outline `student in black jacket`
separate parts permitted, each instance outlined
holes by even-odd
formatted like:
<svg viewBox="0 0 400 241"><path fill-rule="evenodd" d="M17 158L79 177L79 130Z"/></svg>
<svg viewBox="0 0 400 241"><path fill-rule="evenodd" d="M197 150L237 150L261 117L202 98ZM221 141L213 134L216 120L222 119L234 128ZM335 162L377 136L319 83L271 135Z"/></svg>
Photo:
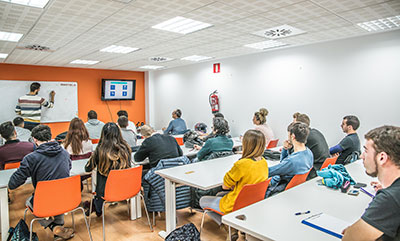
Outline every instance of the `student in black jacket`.
<svg viewBox="0 0 400 241"><path fill-rule="evenodd" d="M39 181L52 180L70 177L71 161L68 152L61 147L57 142L51 140L51 131L49 127L44 125L38 125L32 129L32 136L35 143L38 147L35 151L25 156L22 161L20 166L17 170L11 177L9 181L8 188L11 190L15 189L24 184L27 178L31 176L32 183L35 188ZM63 227L64 223L64 214L45 220L38 220L39 223L46 228L49 227L52 231L54 235L54 240L65 240L74 236L73 229ZM27 199L26 204L33 210L33 195Z"/></svg>
<svg viewBox="0 0 400 241"><path fill-rule="evenodd" d="M148 158L150 163L143 166L143 170L148 170L151 168L156 166L161 159L165 159L178 157L183 155L183 153L175 138L171 136L157 133L155 133L153 129L147 125L141 127L140 131L142 135L145 139L134 156L135 161L140 162Z"/></svg>

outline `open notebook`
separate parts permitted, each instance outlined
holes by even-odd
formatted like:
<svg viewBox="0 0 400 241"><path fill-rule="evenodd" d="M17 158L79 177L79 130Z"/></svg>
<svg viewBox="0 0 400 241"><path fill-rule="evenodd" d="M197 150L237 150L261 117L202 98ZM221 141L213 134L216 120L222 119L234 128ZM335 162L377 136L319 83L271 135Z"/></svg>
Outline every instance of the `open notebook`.
<svg viewBox="0 0 400 241"><path fill-rule="evenodd" d="M314 215L302 220L301 224L302 223L319 230L334 236L341 239L343 235L341 234L344 229L351 225L351 224L347 222L329 215L324 213L320 213L315 215Z"/></svg>

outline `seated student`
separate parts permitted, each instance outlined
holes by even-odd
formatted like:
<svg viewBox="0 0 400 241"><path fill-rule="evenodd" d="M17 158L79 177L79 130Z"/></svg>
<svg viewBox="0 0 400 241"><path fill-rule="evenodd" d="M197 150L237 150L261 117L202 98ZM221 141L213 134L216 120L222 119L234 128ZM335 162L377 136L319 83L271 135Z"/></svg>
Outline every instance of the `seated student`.
<svg viewBox="0 0 400 241"><path fill-rule="evenodd" d="M222 192L217 194L217 196L203 196L200 200L200 206L204 208L208 207L224 213L225 214L232 211L235 201L244 185L249 184L256 184L268 179L268 166L267 161L262 157L265 147L265 138L261 131L255 130L249 130L244 134L243 141L243 153L241 159L234 163L233 167L225 174L222 188L230 192ZM213 212L207 213L219 224L221 224L221 215ZM232 240L237 240L237 231L231 236Z"/></svg>
<svg viewBox="0 0 400 241"><path fill-rule="evenodd" d="M70 123L68 132L67 133L66 137L62 145L68 152L71 156L78 156L87 155L93 151L92 143L90 139L89 138L89 134L82 120L78 118L73 118Z"/></svg>
<svg viewBox="0 0 400 241"><path fill-rule="evenodd" d="M129 119L125 116L120 116L118 119L118 124L120 128L123 139L126 141L131 148L136 146L137 140L136 134L130 129L127 129Z"/></svg>
<svg viewBox="0 0 400 241"><path fill-rule="evenodd" d="M105 124L97 119L97 114L94 110L90 110L88 113L88 120L85 124L85 126L89 134L89 138L92 139L99 139L101 134L101 131L104 125Z"/></svg>
<svg viewBox="0 0 400 241"><path fill-rule="evenodd" d="M135 125L132 121L131 121L128 120L128 126L126 128L133 131L135 134L136 136L138 133L137 129ZM128 114L127 111L123 110L121 110L117 112L118 117L124 116L128 118Z"/></svg>
<svg viewBox="0 0 400 241"><path fill-rule="evenodd" d="M283 149L281 155L281 160L279 164L269 168L269 173L272 178L271 182L266 195L267 197L276 193L283 191L286 187L289 182L295 175L307 173L313 166L313 155L310 149L304 145L309 134L309 127L305 124L300 122L291 123L288 127L288 140L284 141ZM288 150L292 145L295 151L289 155Z"/></svg>
<svg viewBox="0 0 400 241"><path fill-rule="evenodd" d="M182 113L180 109L177 109L172 112L172 116L173 120L171 121L170 122L167 128L162 128L162 129L164 132L164 134L168 134L175 135L183 134L187 131L187 127L185 122L181 117Z"/></svg>
<svg viewBox="0 0 400 241"><path fill-rule="evenodd" d="M150 163L143 166L144 174L151 168L156 167L160 159L166 159L178 157L183 155L183 153L175 138L171 136L157 133L148 125L141 126L141 134L145 139L142 144L137 151L134 156L135 162L141 162L148 158Z"/></svg>
<svg viewBox="0 0 400 241"><path fill-rule="evenodd" d="M329 148L325 138L322 133L318 130L313 128L310 128L310 132L309 134L305 145L310 149L313 154L314 160L314 164L313 164L315 171L319 171L322 165L326 159L330 156L329 152ZM305 114L300 114L295 118L294 122L300 122L305 123L309 128L310 124L310 118Z"/></svg>
<svg viewBox="0 0 400 241"><path fill-rule="evenodd" d="M102 207L104 200L100 197L104 196L105 187L108 175L111 170L125 169L130 167L131 153L131 149L127 143L123 139L119 127L114 123L110 122L105 124L102 130L100 141L96 149L84 168L88 173L97 168L97 176L96 195L93 201L94 207L92 210L98 216L102 216ZM90 201L85 201L84 206L87 215L89 216Z"/></svg>
<svg viewBox="0 0 400 241"><path fill-rule="evenodd" d="M19 141L16 131L11 121L1 123L0 128L0 134L6 141L4 145L0 147L0 170L3 170L6 163L9 163L21 161L24 157L26 155L34 151L34 144L30 142Z"/></svg>
<svg viewBox="0 0 400 241"><path fill-rule="evenodd" d="M349 115L350 116L345 116L342 121L341 127L344 133L348 134L345 138L340 141L340 143L335 146L330 148L330 154L333 155L339 155L337 159L336 164L344 164L344 162L349 155L356 151L360 153L360 141L358 136L356 132L360 125L360 123L359 119L355 116Z"/></svg>
<svg viewBox="0 0 400 241"><path fill-rule="evenodd" d="M363 154L361 156L367 174L372 177L377 177L379 182L372 182L371 185L375 186L377 193L359 220L343 231L344 236L341 240L345 241L378 240L400 240L400 127L390 126L383 126L369 131L365 136L366 141Z"/></svg>
<svg viewBox="0 0 400 241"><path fill-rule="evenodd" d="M205 143L208 139L212 138L216 137L215 136L214 132L212 132L208 134L201 135L200 137ZM219 117L224 119L224 115L222 113L218 112L217 112L213 114L213 119Z"/></svg>
<svg viewBox="0 0 400 241"><path fill-rule="evenodd" d="M274 139L274 134L272 130L266 122L266 117L268 114L269 113L267 109L263 108L260 109L260 110L254 113L253 119L253 123L255 126L254 130L255 129L260 131L264 134L266 141L266 145L268 145L269 141L273 139Z"/></svg>
<svg viewBox="0 0 400 241"><path fill-rule="evenodd" d="M194 148L198 150L197 157L199 161L206 160L212 153L226 151L232 151L233 145L233 141L228 137L227 136L228 131L229 133L229 128L228 123L225 119L221 118L214 118L213 121L213 132L215 136L215 138L208 139L205 143L203 147L202 147L198 145L194 145Z"/></svg>
<svg viewBox="0 0 400 241"><path fill-rule="evenodd" d="M32 129L32 136L35 143L38 147L35 151L25 156L22 161L20 166L17 170L11 177L8 184L8 188L12 190L24 184L27 178L31 176L32 183L35 189L38 182L42 181L59 179L69 177L71 168L71 161L67 152L56 142L51 140L51 131L49 127L44 125L38 125ZM63 227L64 223L64 214L45 220L46 219L37 221L44 227L49 227L52 231L54 235L54 240L66 240L72 238L74 235L74 230L71 228L67 228ZM33 195L26 200L26 205L33 209Z"/></svg>
<svg viewBox="0 0 400 241"><path fill-rule="evenodd" d="M15 119L14 117L13 123L15 127L15 130L17 134L19 140L22 141L31 141L31 131L27 129L24 128L24 119L21 117L16 117Z"/></svg>

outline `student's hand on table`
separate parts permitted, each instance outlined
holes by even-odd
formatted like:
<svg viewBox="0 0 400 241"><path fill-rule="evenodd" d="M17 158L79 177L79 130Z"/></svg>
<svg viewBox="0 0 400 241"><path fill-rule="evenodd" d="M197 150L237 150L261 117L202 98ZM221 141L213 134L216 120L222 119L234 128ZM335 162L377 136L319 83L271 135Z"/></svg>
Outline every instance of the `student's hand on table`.
<svg viewBox="0 0 400 241"><path fill-rule="evenodd" d="M235 154L243 154L243 151L236 151Z"/></svg>
<svg viewBox="0 0 400 241"><path fill-rule="evenodd" d="M50 97L53 98L54 98L55 94L55 91L54 90L50 92Z"/></svg>
<svg viewBox="0 0 400 241"><path fill-rule="evenodd" d="M371 184L373 187L375 191L377 191L383 188L381 184L380 183L376 181L372 181Z"/></svg>
<svg viewBox="0 0 400 241"><path fill-rule="evenodd" d="M164 127L163 126L162 131L165 131L167 129Z"/></svg>
<svg viewBox="0 0 400 241"><path fill-rule="evenodd" d="M338 152L331 155L333 157L338 157L340 154Z"/></svg>
<svg viewBox="0 0 400 241"><path fill-rule="evenodd" d="M201 148L201 146L194 144L193 148L197 150L200 150Z"/></svg>

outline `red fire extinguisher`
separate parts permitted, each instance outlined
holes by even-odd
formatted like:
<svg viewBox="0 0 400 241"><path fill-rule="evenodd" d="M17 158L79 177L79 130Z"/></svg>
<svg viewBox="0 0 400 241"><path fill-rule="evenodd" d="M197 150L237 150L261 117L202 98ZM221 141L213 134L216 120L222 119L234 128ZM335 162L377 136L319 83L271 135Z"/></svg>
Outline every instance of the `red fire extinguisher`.
<svg viewBox="0 0 400 241"><path fill-rule="evenodd" d="M211 93L209 97L209 101L211 108L213 114L217 112L219 112L220 108L219 107L219 98L217 94L218 94L216 89L215 91Z"/></svg>

